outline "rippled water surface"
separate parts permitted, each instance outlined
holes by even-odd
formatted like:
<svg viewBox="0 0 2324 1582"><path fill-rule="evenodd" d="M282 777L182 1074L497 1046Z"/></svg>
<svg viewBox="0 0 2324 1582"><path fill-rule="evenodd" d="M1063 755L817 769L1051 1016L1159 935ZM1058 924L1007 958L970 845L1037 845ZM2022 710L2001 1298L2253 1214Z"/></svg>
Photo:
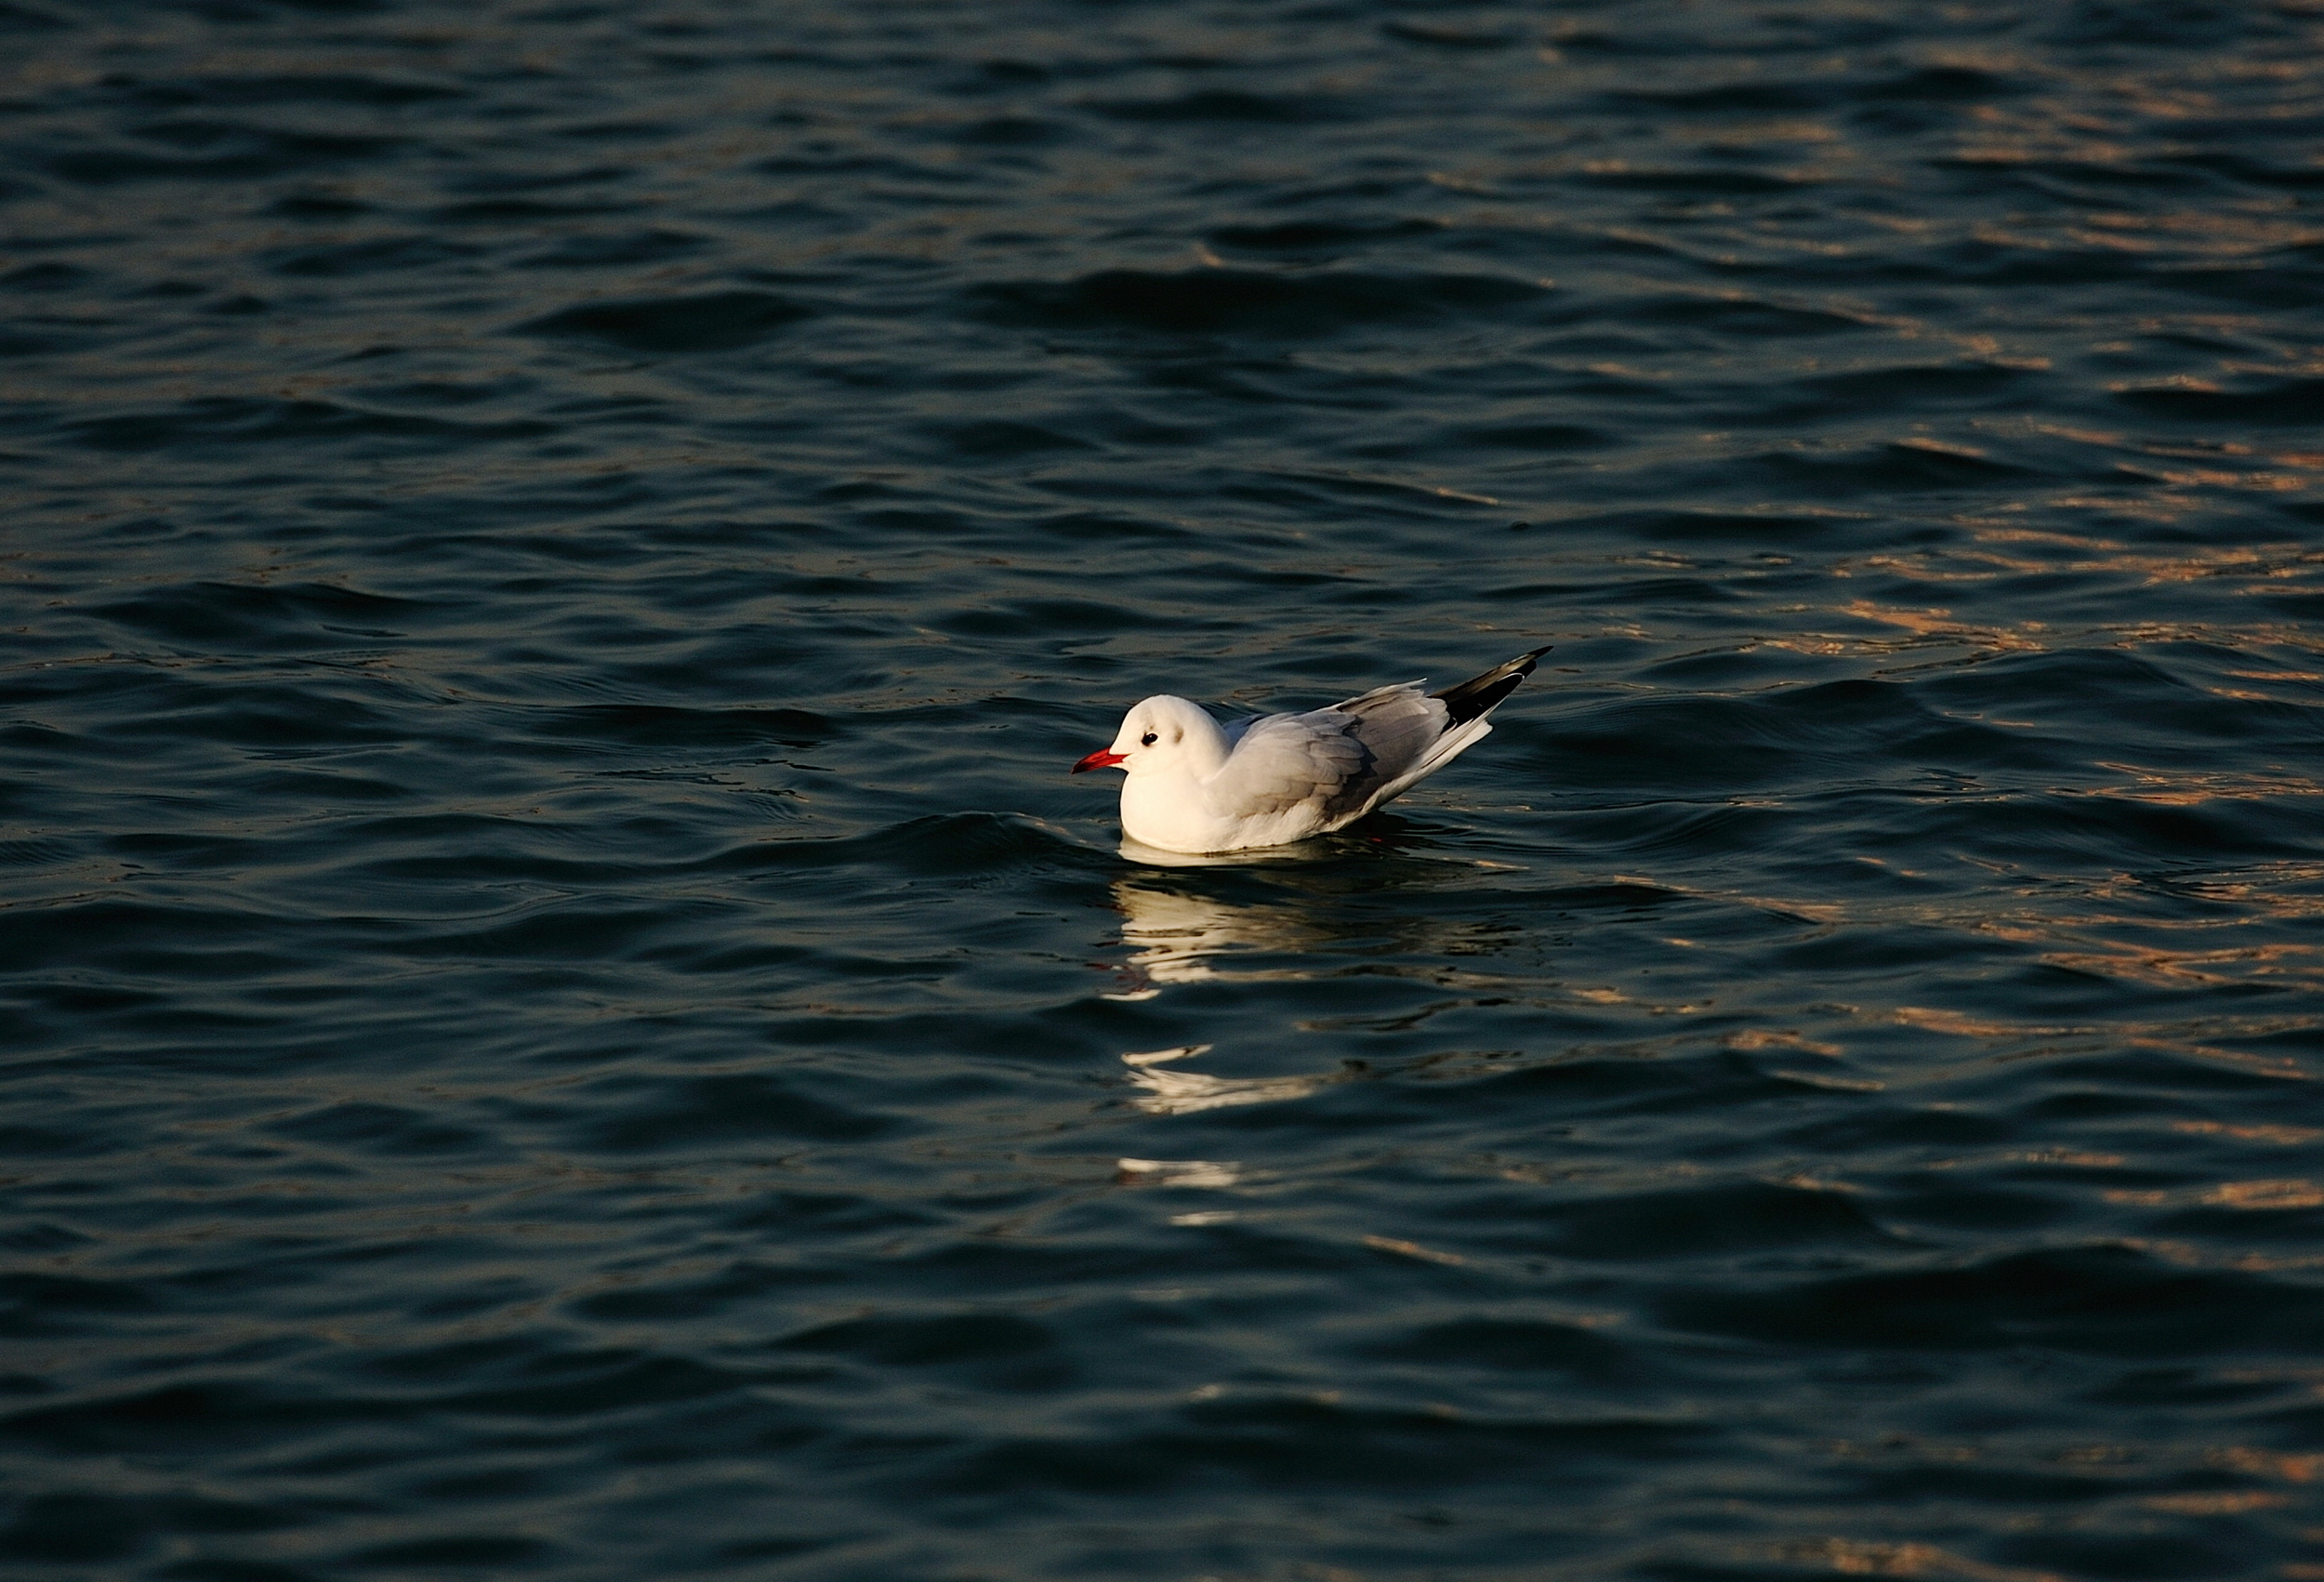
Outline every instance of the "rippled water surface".
<svg viewBox="0 0 2324 1582"><path fill-rule="evenodd" d="M2317 1578L2324 1547L2324 8L2305 3L1018 4L803 0L7 0L0 6L0 1570L22 1578L1109 1579ZM1118 852L1111 776L1065 776L1150 692L1244 710L1309 706L1419 674L1446 684L1539 642L1557 645L1482 746L1384 814L1312 847L1201 866Z"/></svg>

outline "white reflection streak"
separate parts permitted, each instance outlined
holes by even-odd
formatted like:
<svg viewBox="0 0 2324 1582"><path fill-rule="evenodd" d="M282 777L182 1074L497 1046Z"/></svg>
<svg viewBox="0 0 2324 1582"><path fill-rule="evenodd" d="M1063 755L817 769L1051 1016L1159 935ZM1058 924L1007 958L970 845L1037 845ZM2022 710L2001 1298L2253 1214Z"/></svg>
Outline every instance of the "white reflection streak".
<svg viewBox="0 0 2324 1582"><path fill-rule="evenodd" d="M1116 1001L1155 998L1163 984L1300 978L1306 974L1296 970L1221 971L1208 958L1235 951L1297 951L1312 948L1326 936L1287 907L1231 905L1202 897L1116 880L1113 888L1116 903L1123 915L1122 941L1135 950L1125 965L1133 985L1103 996ZM1208 1052L1210 1044L1122 1054L1132 1082L1146 1091L1133 1102L1148 1114L1178 1115L1239 1105L1298 1100L1340 1078L1334 1074L1235 1079L1160 1067Z"/></svg>
<svg viewBox="0 0 2324 1582"><path fill-rule="evenodd" d="M1136 1001L1155 997L1162 984L1181 984L1217 980L1252 981L1301 975L1284 971L1221 971L1207 959L1228 952L1253 950L1300 950L1315 944L1321 934L1284 908L1228 905L1204 898L1116 881L1113 887L1116 905L1123 915L1122 942L1134 949L1125 966L1133 985L1102 996L1116 1001Z"/></svg>
<svg viewBox="0 0 2324 1582"><path fill-rule="evenodd" d="M1216 1189L1235 1186L1239 1180L1240 1163L1200 1160L1155 1160L1124 1157L1116 1161L1117 1170L1125 1183L1147 1186Z"/></svg>
<svg viewBox="0 0 2324 1582"><path fill-rule="evenodd" d="M1184 1114L1231 1106L1301 1099L1338 1079L1330 1074L1248 1079L1221 1078L1199 1073L1158 1069L1162 1062L1201 1054L1209 1045L1142 1053L1126 1053L1122 1058L1130 1068L1130 1081L1148 1091L1134 1101L1140 1109L1153 1114Z"/></svg>

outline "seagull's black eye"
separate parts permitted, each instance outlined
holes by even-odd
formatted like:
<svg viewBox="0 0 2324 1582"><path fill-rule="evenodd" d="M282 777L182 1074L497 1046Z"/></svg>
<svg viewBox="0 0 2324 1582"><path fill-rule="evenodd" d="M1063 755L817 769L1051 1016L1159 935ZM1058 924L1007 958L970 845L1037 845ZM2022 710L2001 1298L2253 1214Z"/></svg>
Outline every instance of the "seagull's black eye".
<svg viewBox="0 0 2324 1582"><path fill-rule="evenodd" d="M1141 745L1151 745L1155 744L1157 736L1155 732L1150 732L1143 734L1141 739Z"/></svg>

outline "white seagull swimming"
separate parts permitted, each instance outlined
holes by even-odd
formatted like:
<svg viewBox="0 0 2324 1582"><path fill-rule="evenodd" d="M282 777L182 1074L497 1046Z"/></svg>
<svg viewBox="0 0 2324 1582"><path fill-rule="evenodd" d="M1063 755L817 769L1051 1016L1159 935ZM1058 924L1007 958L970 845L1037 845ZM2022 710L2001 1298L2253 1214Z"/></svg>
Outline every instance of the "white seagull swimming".
<svg viewBox="0 0 2324 1582"><path fill-rule="evenodd" d="M1285 844L1342 828L1437 771L1491 731L1487 717L1534 669L1546 646L1517 656L1454 687L1426 694L1423 681L1380 687L1325 709L1259 717L1222 727L1197 704L1169 694L1149 697L1129 709L1112 746L1079 759L1071 773L1117 766L1126 772L1120 801L1121 828L1131 839L1166 851L1206 854Z"/></svg>

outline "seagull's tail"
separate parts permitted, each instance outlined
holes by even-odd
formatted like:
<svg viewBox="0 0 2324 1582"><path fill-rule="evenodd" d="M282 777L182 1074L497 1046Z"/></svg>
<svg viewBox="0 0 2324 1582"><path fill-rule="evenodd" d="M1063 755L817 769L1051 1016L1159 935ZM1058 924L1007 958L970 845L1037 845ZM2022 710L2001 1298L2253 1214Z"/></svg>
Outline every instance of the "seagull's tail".
<svg viewBox="0 0 2324 1582"><path fill-rule="evenodd" d="M1513 692L1533 670L1539 656L1551 651L1552 645L1545 645L1496 666L1466 681L1430 695L1445 703L1449 715L1448 730L1484 717Z"/></svg>

